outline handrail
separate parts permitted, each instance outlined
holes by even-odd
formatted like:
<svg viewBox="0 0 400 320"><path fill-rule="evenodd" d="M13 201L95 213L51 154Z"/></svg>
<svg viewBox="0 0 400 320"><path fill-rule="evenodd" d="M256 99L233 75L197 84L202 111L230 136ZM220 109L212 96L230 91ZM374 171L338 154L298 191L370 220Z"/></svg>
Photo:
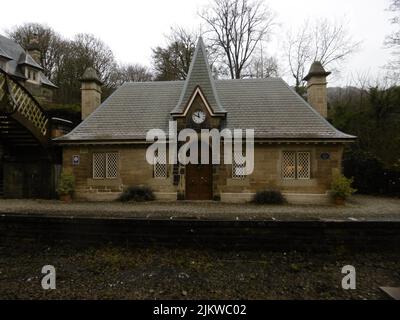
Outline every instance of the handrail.
<svg viewBox="0 0 400 320"><path fill-rule="evenodd" d="M11 101L14 106L11 106L13 110L6 110L6 113L12 114L16 112L21 115L27 120L34 125L34 126L40 133L44 137L48 134L49 124L49 119L40 105L34 97L30 94L28 90L16 81L9 76L2 70L0 68L0 101L2 101L5 95L10 95Z"/></svg>

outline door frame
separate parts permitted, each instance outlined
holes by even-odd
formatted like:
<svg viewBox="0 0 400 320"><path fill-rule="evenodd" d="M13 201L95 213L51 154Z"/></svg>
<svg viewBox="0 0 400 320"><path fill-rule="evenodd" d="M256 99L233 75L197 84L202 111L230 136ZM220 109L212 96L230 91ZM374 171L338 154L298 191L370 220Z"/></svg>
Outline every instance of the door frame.
<svg viewBox="0 0 400 320"><path fill-rule="evenodd" d="M188 172L187 168L189 165L192 166L199 166L196 164L188 164L185 169L185 200L196 201L208 201L213 200L213 166L211 163L206 165L204 164L200 164L198 165L204 166L208 166L209 168L209 184L208 182L209 199L198 200L188 199L188 185L189 181L188 176Z"/></svg>

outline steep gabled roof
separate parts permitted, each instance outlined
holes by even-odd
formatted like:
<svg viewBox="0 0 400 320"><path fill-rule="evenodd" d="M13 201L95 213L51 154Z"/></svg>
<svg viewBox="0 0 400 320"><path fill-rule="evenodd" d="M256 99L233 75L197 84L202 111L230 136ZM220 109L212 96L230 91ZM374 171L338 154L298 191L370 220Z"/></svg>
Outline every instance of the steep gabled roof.
<svg viewBox="0 0 400 320"><path fill-rule="evenodd" d="M18 65L27 65L31 67L39 70L43 70L43 69L28 53L24 51L25 52L22 52L18 61Z"/></svg>
<svg viewBox="0 0 400 320"><path fill-rule="evenodd" d="M201 37L200 37L197 44L189 70L188 74L186 79L178 102L174 109L170 113L176 115L183 114L192 96L197 88L200 88L203 94L206 98L209 105L215 114L225 114L226 111L221 104L210 69L204 43Z"/></svg>

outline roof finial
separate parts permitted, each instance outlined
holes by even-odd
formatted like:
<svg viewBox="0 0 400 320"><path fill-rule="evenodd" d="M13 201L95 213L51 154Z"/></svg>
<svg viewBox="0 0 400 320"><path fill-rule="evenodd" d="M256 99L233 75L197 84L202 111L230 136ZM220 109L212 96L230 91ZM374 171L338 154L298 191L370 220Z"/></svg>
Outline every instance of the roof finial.
<svg viewBox="0 0 400 320"><path fill-rule="evenodd" d="M307 81L311 79L312 77L317 76L322 76L326 77L330 75L331 73L332 72L327 72L320 61L314 61L310 68L309 72L305 78L303 80Z"/></svg>
<svg viewBox="0 0 400 320"><path fill-rule="evenodd" d="M85 71L80 80L82 82L95 82L99 84L100 85L102 85L102 83L100 79L96 70L92 67L88 67Z"/></svg>

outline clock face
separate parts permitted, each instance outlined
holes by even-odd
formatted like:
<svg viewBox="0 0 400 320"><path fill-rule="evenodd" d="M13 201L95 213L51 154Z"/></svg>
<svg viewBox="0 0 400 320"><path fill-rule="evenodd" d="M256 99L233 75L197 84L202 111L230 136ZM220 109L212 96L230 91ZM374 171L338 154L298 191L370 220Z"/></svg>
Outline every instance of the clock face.
<svg viewBox="0 0 400 320"><path fill-rule="evenodd" d="M204 122L206 118L206 116L204 112L200 110L193 112L192 118L193 122L197 124L200 124Z"/></svg>

